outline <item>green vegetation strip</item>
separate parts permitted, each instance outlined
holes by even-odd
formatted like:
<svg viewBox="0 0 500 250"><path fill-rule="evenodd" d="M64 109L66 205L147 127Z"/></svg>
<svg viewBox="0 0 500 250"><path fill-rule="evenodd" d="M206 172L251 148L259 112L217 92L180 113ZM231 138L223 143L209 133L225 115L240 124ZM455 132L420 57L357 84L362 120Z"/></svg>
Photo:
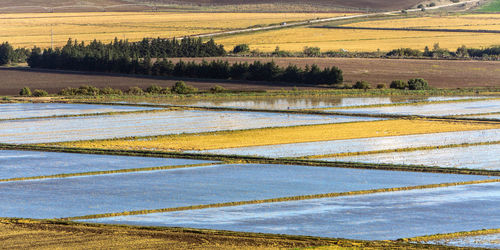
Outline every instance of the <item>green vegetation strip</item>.
<svg viewBox="0 0 500 250"><path fill-rule="evenodd" d="M5 121L26 120L40 119L61 118L80 117L99 116L118 115L131 114L148 113L165 112L174 110L170 107L162 107L165 109L147 110L131 111L113 112L91 113L82 114L62 115L45 116L33 117L14 118L6 119L0 119L0 121ZM129 105L132 106L134 105Z"/></svg>
<svg viewBox="0 0 500 250"><path fill-rule="evenodd" d="M500 144L500 141L493 141L489 142L469 143L455 144L435 146L426 146L410 148L391 149L356 152L342 153L322 155L316 155L301 157L298 159L317 159L321 158L340 157L355 156L360 155L379 154L383 153L402 152L406 152L424 150L442 149L447 148L467 147L472 146L489 145Z"/></svg>
<svg viewBox="0 0 500 250"><path fill-rule="evenodd" d="M204 209L211 208L226 207L246 205L268 203L273 203L291 201L295 201L336 197L345 196L363 195L386 192L406 191L410 190L457 186L477 184L500 182L500 179L492 179L488 180L483 180L463 182L448 183L424 185L406 187L392 188L388 188L369 190L354 191L337 193L332 193L309 195L275 198L270 199L256 200L232 202L188 206L182 207L157 209L145 210L129 211L114 213L109 213L62 218L62 220L76 220L93 219L109 217L123 216L158 213Z"/></svg>
<svg viewBox="0 0 500 250"><path fill-rule="evenodd" d="M444 234L439 234L423 236L416 237L410 238L405 238L401 239L401 241L410 242L424 242L437 240L444 239L448 239L466 237L482 235L495 234L500 234L500 228L496 229L486 229L471 231L467 231L459 232Z"/></svg>
<svg viewBox="0 0 500 250"><path fill-rule="evenodd" d="M64 178L82 176L86 176L101 175L110 174L127 173L136 172L153 171L174 169L198 167L216 165L221 163L215 162L217 163L208 163L200 164L184 165L166 166L154 167L140 168L124 169L116 170L98 171L75 173L71 173L51 175L44 176L22 177L6 179L0 179L0 183L1 182L24 181L29 180L48 179L55 178Z"/></svg>
<svg viewBox="0 0 500 250"><path fill-rule="evenodd" d="M454 174L475 175L500 176L500 170L465 169L455 168L432 167L415 165L379 164L343 162L337 161L325 161L290 158L271 158L251 156L229 155L203 154L172 152L165 152L142 150L118 150L104 149L82 148L76 148L58 147L33 145L0 144L0 150L19 150L38 151L95 154L154 157L173 158L198 159L204 160L221 161L227 163L243 164L247 163L256 164L302 165L303 166L326 167L381 170L420 172L443 173Z"/></svg>

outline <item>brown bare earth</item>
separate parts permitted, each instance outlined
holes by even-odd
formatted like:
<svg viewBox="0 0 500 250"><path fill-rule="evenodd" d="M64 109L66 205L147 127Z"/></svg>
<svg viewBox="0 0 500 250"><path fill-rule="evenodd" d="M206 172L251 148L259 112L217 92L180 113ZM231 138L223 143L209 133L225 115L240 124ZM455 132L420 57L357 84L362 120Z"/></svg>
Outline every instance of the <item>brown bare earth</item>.
<svg viewBox="0 0 500 250"><path fill-rule="evenodd" d="M383 248L400 249L431 249L433 245L420 245L388 241L377 241L373 242L311 237L231 232L224 231L172 228L156 228L101 225L82 224L20 219L0 219L0 248L5 249L129 249L274 249L297 248L328 245L332 248L347 248L379 249Z"/></svg>
<svg viewBox="0 0 500 250"><path fill-rule="evenodd" d="M439 88L495 87L500 87L500 62L490 61L462 61L440 60L407 60L383 59L334 58L205 58L205 60L212 60L216 59L229 60L230 62L245 61L251 62L255 60L268 61L274 60L279 65L297 64L303 67L315 63L322 67L335 65L343 70L345 84L352 84L359 80L366 80L374 85L382 83L388 86L391 81L398 79L406 80L419 77L428 80L431 86ZM163 87L171 86L178 80L183 80L187 83L201 89L207 90L217 84L231 90L265 90L290 89L295 86L300 89L313 87L305 85L258 82L251 82L224 80L211 80L179 79L156 77L78 72L71 72L47 70L33 70L26 68L0 68L0 95L16 95L22 87L27 86L33 89L44 89L53 94L66 87L78 87L86 84L101 87L111 87L125 90L133 86L145 88L153 84L157 84ZM201 58L187 59L201 61Z"/></svg>

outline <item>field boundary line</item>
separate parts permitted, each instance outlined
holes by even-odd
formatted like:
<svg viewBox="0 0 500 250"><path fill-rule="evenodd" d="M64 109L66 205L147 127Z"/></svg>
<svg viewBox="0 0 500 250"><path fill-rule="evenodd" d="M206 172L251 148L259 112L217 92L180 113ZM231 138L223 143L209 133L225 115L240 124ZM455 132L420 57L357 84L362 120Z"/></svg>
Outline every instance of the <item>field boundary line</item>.
<svg viewBox="0 0 500 250"><path fill-rule="evenodd" d="M500 228L496 228L498 229L486 229L470 231L462 231L453 233L439 234L420 236L409 238L398 239L400 240L398 241L411 242L415 242L413 241L421 242L425 242L434 240L447 239L457 238L461 237L476 236L482 235L495 234L500 233Z"/></svg>
<svg viewBox="0 0 500 250"><path fill-rule="evenodd" d="M54 147L46 146L30 145L8 144L0 143L0 149L7 150L14 150L37 151L74 153L104 155L116 155L133 156L154 157L173 158L196 159L218 161L234 164L264 164L287 165L294 165L318 167L332 167L375 170L418 172L440 173L470 175L500 176L500 170L486 170L434 167L430 167L415 165L379 164L361 163L355 163L336 161L305 160L296 158L271 158L251 156L230 155L202 154L158 151L136 150L116 150L106 149L84 148Z"/></svg>
<svg viewBox="0 0 500 250"><path fill-rule="evenodd" d="M5 179L0 179L0 183L5 182L23 181L32 180L50 179L59 178L64 178L84 176L91 176L111 174L143 172L175 169L188 168L210 166L217 165L219 164L224 164L220 162L216 162L212 163L188 164L183 165L165 166L154 167L136 168L125 169L96 171L75 173L67 173L51 175L42 176L24 177L20 177Z"/></svg>
<svg viewBox="0 0 500 250"><path fill-rule="evenodd" d="M487 145L491 145L500 144L500 141L488 141L490 142L467 143L456 144L452 144L436 146L428 146L403 148L395 149L377 150L357 152L338 153L332 154L318 155L314 155L298 157L300 159L314 159L334 157L340 157L357 156L362 155L381 154L385 153L404 152L408 152L424 150L444 149L449 148L454 148L474 146Z"/></svg>
<svg viewBox="0 0 500 250"><path fill-rule="evenodd" d="M491 179L487 180L481 180L461 182L421 185L405 187L391 188L387 188L368 190L353 191L321 194L295 196L267 199L232 202L208 204L169 208L143 210L129 211L114 213L109 213L90 215L60 218L62 220L74 220L93 219L110 217L123 216L170 212L205 209L210 208L227 207L247 205L267 203L273 203L291 201L297 201L315 199L330 198L346 196L353 196L389 192L407 191L411 190L458 186L478 184L493 183L500 182L500 179Z"/></svg>
<svg viewBox="0 0 500 250"><path fill-rule="evenodd" d="M369 30L392 31L406 31L429 32L444 32L467 33L492 33L496 34L500 33L500 30L478 30L456 29L440 29L418 28L393 28L365 27L343 26L311 26L311 28L326 29L336 29L359 30Z"/></svg>

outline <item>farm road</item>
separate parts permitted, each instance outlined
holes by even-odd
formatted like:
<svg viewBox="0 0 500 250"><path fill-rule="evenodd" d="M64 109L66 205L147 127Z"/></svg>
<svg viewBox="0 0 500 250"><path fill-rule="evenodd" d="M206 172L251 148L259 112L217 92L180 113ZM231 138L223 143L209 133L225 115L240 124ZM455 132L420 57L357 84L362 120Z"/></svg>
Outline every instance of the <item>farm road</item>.
<svg viewBox="0 0 500 250"><path fill-rule="evenodd" d="M261 31L265 31L277 29L294 27L312 24L351 19L369 17L374 16L387 15L387 16L402 13L398 10L396 11L391 11L379 13L362 14L356 15L327 18L324 18L299 22L291 23L284 23L279 25L275 25L264 27L260 27L243 29L228 31L210 33L204 34L193 35L190 37L195 37L199 38L219 36L226 35L232 35L242 33ZM465 5L470 4L477 3L481 0L470 0L457 3L446 4L433 7L427 7L426 10L433 10L443 8L458 6L465 4ZM415 12L422 11L421 9L408 9L407 12Z"/></svg>

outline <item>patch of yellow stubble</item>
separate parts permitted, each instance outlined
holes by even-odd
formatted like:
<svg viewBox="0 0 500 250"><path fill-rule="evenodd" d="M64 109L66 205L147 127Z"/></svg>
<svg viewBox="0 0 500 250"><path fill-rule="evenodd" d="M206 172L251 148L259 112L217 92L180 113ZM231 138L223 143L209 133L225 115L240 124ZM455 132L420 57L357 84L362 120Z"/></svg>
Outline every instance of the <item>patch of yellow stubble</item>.
<svg viewBox="0 0 500 250"><path fill-rule="evenodd" d="M42 13L0 14L0 42L7 41L17 47L31 47L35 45L39 47L50 47L52 33L54 46L63 46L69 38L88 42L96 39L105 42L112 41L115 37L132 41L138 41L145 37L156 37L169 38L239 29L255 26L263 26L285 22L303 21L319 18L340 16L345 14L337 13L202 13L146 12L110 12L100 13Z"/></svg>
<svg viewBox="0 0 500 250"><path fill-rule="evenodd" d="M208 133L174 135L160 136L136 139L121 139L59 143L55 145L70 147L112 149L141 150L176 151L193 150L206 150L238 147L270 145L293 143L362 138L389 136L446 132L476 130L500 128L500 124L496 123L474 122L458 122L439 120L402 120L389 120L365 122L346 123L275 128L270 128L234 131L228 131Z"/></svg>
<svg viewBox="0 0 500 250"><path fill-rule="evenodd" d="M435 43L439 43L440 48L447 49L454 51L463 45L474 48L486 47L496 45L500 42L500 34L479 33L467 32L436 32L414 31L369 30L337 29L305 27L293 28L238 35L227 37L215 38L216 43L222 44L227 48L231 48L236 45L244 43L249 45L252 50L258 50L264 52L269 52L274 51L278 46L281 50L297 52L303 51L304 47L319 47L323 52L331 50L336 51L343 49L352 52L356 51L360 52L387 51L400 48L409 48L423 50L427 46L432 49Z"/></svg>

